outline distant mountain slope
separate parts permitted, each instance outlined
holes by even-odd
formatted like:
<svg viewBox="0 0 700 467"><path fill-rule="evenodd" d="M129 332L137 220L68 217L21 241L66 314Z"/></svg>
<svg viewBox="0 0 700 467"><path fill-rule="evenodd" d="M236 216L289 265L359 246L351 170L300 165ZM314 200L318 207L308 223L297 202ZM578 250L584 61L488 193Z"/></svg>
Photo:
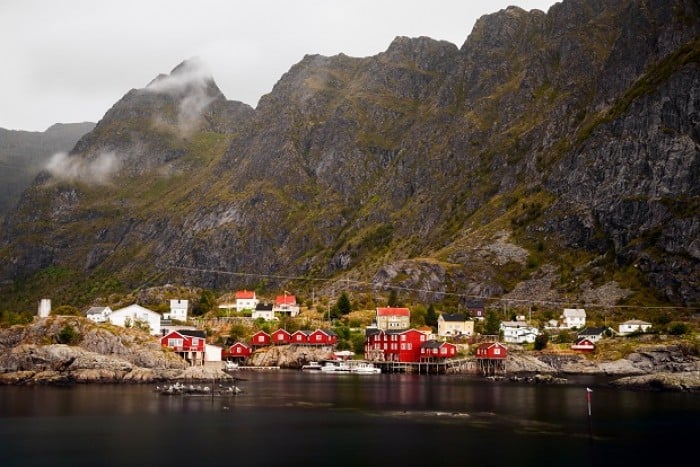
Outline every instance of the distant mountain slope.
<svg viewBox="0 0 700 467"><path fill-rule="evenodd" d="M2 238L0 277L13 283L9 293L29 297L42 289L80 303L111 289L114 280L128 289L142 284L183 283L213 288L290 283L303 295L313 292L335 296L342 287L372 295L392 285L423 300L457 306L474 297L503 298L515 303L558 307L564 302L606 307L617 303L697 305L700 298L700 120L700 8L695 1L566 0L545 13L512 7L481 18L461 48L428 38L396 38L385 52L366 58L307 56L290 69L255 109L224 99L211 77L187 61L145 88L128 92L78 144L68 158L34 184L6 224Z"/></svg>
<svg viewBox="0 0 700 467"><path fill-rule="evenodd" d="M57 124L53 125L44 132L32 132L0 129L0 218L2 218L19 199L21 194L30 184L33 179L56 152L69 152L79 139L94 128L94 123L87 123Z"/></svg>

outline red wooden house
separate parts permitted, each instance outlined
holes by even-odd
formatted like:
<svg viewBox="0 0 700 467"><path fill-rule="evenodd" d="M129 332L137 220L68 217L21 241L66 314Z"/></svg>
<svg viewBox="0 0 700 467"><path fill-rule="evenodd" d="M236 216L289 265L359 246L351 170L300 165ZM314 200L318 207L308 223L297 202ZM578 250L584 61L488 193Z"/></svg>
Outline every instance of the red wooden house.
<svg viewBox="0 0 700 467"><path fill-rule="evenodd" d="M501 373L505 373L505 363L507 356L507 348L502 344L498 342L487 342L479 345L476 349L475 354L480 372L484 375L494 375L499 372Z"/></svg>
<svg viewBox="0 0 700 467"><path fill-rule="evenodd" d="M244 343L240 342L236 342L228 348L224 350L223 355L222 355L224 359L243 359L248 357L252 354L252 349Z"/></svg>
<svg viewBox="0 0 700 467"><path fill-rule="evenodd" d="M503 359L507 358L507 348L502 344L498 342L487 342L479 345L476 349L475 354L478 359Z"/></svg>
<svg viewBox="0 0 700 467"><path fill-rule="evenodd" d="M312 345L335 345L337 342L337 334L332 331L328 330L321 329L317 329L308 335L308 343Z"/></svg>
<svg viewBox="0 0 700 467"><path fill-rule="evenodd" d="M251 342L251 346L256 347L269 346L271 342L271 338L270 334L266 333L267 332L261 330L252 335Z"/></svg>
<svg viewBox="0 0 700 467"><path fill-rule="evenodd" d="M587 338L582 338L577 341L571 345L571 349L576 351L585 352L593 352L595 349L595 343L591 339Z"/></svg>
<svg viewBox="0 0 700 467"><path fill-rule="evenodd" d="M421 357L421 346L428 340L426 334L415 329L410 329L399 331L386 331L374 328L371 328L366 331L365 352L365 360L374 361L419 362Z"/></svg>
<svg viewBox="0 0 700 467"><path fill-rule="evenodd" d="M290 343L295 344L307 344L310 331L302 330L296 330L291 336Z"/></svg>
<svg viewBox="0 0 700 467"><path fill-rule="evenodd" d="M271 334L271 340L273 344L280 345L289 344L291 341L291 334L284 329L278 329Z"/></svg>
<svg viewBox="0 0 700 467"><path fill-rule="evenodd" d="M170 348L177 353L184 359L192 364L203 364L206 345L205 335L203 331L195 330L179 330L173 331L160 338L160 342L162 346Z"/></svg>
<svg viewBox="0 0 700 467"><path fill-rule="evenodd" d="M169 348L177 352L188 352L192 351L199 352L204 352L205 348L205 337L202 331L196 333L192 331L179 330L177 331L172 331L164 336L160 339L161 345Z"/></svg>
<svg viewBox="0 0 700 467"><path fill-rule="evenodd" d="M421 360L432 360L450 358L457 356L457 348L455 344L444 342L440 342L436 340L427 340L421 347L420 352Z"/></svg>

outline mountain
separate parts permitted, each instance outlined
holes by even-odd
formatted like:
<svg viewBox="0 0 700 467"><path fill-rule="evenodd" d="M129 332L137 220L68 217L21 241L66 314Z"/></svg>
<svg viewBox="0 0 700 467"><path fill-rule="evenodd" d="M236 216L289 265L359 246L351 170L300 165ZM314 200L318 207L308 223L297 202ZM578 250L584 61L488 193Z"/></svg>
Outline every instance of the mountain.
<svg viewBox="0 0 700 467"><path fill-rule="evenodd" d="M58 124L53 125L43 132L34 132L0 129L0 165L3 169L0 173L0 219L4 216L19 199L21 194L31 183L34 178L54 154L71 150L79 138L94 128L94 123L86 122L82 123Z"/></svg>
<svg viewBox="0 0 700 467"><path fill-rule="evenodd" d="M424 37L397 37L382 54L366 58L308 55L286 72L255 109L226 99L202 64L190 59L141 89L130 90L70 152L33 183L3 227L0 271L9 303L29 303L42 293L79 305L116 291L169 283L217 289L286 286L302 296L352 290L356 299L370 302L390 286L413 298L457 307L475 297L497 298L519 304L558 308L564 303L606 307L617 304L697 306L700 295L700 135L697 111L700 106L700 6L692 0L565 0L544 12L511 7L479 19L462 47Z"/></svg>

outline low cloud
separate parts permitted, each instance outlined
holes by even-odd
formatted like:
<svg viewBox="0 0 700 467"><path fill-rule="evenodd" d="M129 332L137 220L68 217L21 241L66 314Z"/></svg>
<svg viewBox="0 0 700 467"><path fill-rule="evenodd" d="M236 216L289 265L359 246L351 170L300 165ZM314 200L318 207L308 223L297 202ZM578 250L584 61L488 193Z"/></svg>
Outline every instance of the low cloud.
<svg viewBox="0 0 700 467"><path fill-rule="evenodd" d="M188 134L198 129L202 121L202 114L205 109L216 97L209 94L209 85L213 80L211 72L205 64L197 57L184 62L173 70L170 75L164 75L160 76L147 85L145 89L152 92L168 94L179 99L177 120L176 124L177 128L181 133ZM159 124L164 122L155 122Z"/></svg>
<svg viewBox="0 0 700 467"><path fill-rule="evenodd" d="M53 155L47 164L46 169L54 178L71 181L80 181L85 183L102 184L107 184L112 176L120 167L120 162L116 155L112 152L106 153L102 153L93 158L88 159L80 155L71 155L61 152Z"/></svg>

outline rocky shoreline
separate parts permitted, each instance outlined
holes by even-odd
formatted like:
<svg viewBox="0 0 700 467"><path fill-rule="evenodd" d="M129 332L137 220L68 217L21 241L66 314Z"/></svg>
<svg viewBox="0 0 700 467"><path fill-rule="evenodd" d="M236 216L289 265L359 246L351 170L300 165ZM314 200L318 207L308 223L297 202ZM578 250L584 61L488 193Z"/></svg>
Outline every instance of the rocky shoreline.
<svg viewBox="0 0 700 467"><path fill-rule="evenodd" d="M0 329L0 385L66 385L80 383L119 383L132 384L168 382L227 381L235 379L218 364L191 367L177 355L159 345L158 341L137 330L98 326L84 319L75 317L40 319L29 325ZM645 390L700 392L700 359L686 347L676 344L649 344L641 346L623 358L612 360L597 360L578 354L568 354L524 351L514 347L510 349L507 364L508 380L538 384L566 384L568 377L576 375L597 375L610 377L610 387ZM282 368L298 368L310 360L322 360L332 353L333 348L310 348L291 345L271 347L268 351L255 352L249 363L256 366L278 366ZM81 338L75 346L50 341L67 325L72 326Z"/></svg>

